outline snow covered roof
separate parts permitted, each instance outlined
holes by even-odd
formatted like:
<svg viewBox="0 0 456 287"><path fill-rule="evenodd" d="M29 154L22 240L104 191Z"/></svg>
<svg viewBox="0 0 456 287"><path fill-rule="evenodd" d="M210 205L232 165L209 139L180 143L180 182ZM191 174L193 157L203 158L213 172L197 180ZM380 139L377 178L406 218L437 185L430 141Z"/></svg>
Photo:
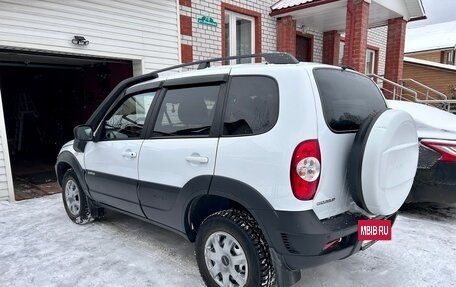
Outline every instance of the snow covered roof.
<svg viewBox="0 0 456 287"><path fill-rule="evenodd" d="M456 21L449 22L441 23L412 28L408 28L406 33L405 50L406 53L430 50L450 48L455 47L456 43Z"/></svg>
<svg viewBox="0 0 456 287"><path fill-rule="evenodd" d="M454 71L456 71L456 66L445 64L435 62L419 59L414 58L410 57L404 57L404 62L407 62L416 64L423 65L431 67L449 70Z"/></svg>
<svg viewBox="0 0 456 287"><path fill-rule="evenodd" d="M273 10L277 10L291 7L307 3L313 2L316 0L282 0L277 2L270 8Z"/></svg>

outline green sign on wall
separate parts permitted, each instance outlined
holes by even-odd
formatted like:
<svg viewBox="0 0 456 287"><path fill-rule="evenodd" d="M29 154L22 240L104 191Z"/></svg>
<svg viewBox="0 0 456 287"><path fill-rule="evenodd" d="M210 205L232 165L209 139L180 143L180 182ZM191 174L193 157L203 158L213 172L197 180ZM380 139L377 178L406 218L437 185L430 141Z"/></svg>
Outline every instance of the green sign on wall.
<svg viewBox="0 0 456 287"><path fill-rule="evenodd" d="M198 23L211 26L216 27L217 25L217 24L212 17L208 16L200 16L202 17L198 18Z"/></svg>

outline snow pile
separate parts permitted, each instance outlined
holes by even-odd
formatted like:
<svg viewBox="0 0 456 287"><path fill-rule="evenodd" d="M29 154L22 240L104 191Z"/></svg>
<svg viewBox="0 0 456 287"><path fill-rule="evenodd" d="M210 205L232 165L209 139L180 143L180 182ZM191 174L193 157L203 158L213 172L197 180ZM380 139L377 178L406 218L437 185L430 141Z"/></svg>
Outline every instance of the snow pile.
<svg viewBox="0 0 456 287"><path fill-rule="evenodd" d="M193 244L170 232L139 220L113 212L108 213L106 219L83 226L74 225L66 216L60 195L54 195L43 198L34 199L12 204L4 202L0 203L0 286L132 286L193 286L203 286L194 258ZM433 204L432 208L423 205L420 209L409 208L398 219L393 232L393 240L389 242L378 242L367 250L345 260L330 263L323 266L303 271L303 279L295 286L454 286L456 279L456 205L449 205L443 208ZM443 211L436 214L436 210Z"/></svg>

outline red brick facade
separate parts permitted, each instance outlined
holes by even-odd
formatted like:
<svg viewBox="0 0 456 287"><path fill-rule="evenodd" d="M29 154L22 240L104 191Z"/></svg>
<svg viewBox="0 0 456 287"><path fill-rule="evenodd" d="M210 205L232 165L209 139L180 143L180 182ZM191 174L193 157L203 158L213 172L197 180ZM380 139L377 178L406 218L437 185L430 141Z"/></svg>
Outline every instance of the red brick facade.
<svg viewBox="0 0 456 287"><path fill-rule="evenodd" d="M339 59L339 50L340 42L341 38L339 32L334 30L335 31L332 31L324 32L323 37L323 63L333 65L338 65Z"/></svg>
<svg viewBox="0 0 456 287"><path fill-rule="evenodd" d="M186 63L193 62L193 49L192 45L181 44L181 61L182 63Z"/></svg>
<svg viewBox="0 0 456 287"><path fill-rule="evenodd" d="M184 6L191 7L191 0L179 0L179 4Z"/></svg>
<svg viewBox="0 0 456 287"><path fill-rule="evenodd" d="M353 68L361 73L365 73L366 50L367 46L368 22L369 12L369 4L363 0L348 0L347 3L346 30L344 58L344 64Z"/></svg>
<svg viewBox="0 0 456 287"><path fill-rule="evenodd" d="M192 36L192 20L190 16L180 15L180 27L181 35L183 35Z"/></svg>
<svg viewBox="0 0 456 287"><path fill-rule="evenodd" d="M402 78L403 74L403 67L404 47L405 43L406 23L407 23L401 16L400 18L390 19L388 22L388 33L387 40L386 57L385 74L385 78L397 83Z"/></svg>
<svg viewBox="0 0 456 287"><path fill-rule="evenodd" d="M277 19L277 51L282 52L286 52L291 54L295 56L296 54L296 21L292 19L292 16L286 16L281 18Z"/></svg>

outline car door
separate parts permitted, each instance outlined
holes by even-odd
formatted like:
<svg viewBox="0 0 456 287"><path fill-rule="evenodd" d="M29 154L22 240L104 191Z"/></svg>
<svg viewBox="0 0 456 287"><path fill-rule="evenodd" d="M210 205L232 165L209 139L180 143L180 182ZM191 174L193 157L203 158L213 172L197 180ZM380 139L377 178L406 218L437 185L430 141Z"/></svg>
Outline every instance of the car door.
<svg viewBox="0 0 456 287"><path fill-rule="evenodd" d="M150 219L177 229L182 229L182 222L183 203L190 192L200 192L207 193L214 170L218 136L213 124L216 109L220 109L217 104L222 104L218 99L222 89L219 83L206 84L198 85L171 87L165 89L162 101L156 112L156 119L151 129L150 138L146 139L141 149L141 155L139 161L139 190L138 195L145 215Z"/></svg>
<svg viewBox="0 0 456 287"><path fill-rule="evenodd" d="M143 141L144 124L155 97L156 91L149 91L131 94L126 96L118 103L113 106L102 121L96 132L99 139L95 142L88 142L85 151L86 180L90 193L95 200L128 212L138 215L144 216L139 205L137 194L138 174L138 157Z"/></svg>

